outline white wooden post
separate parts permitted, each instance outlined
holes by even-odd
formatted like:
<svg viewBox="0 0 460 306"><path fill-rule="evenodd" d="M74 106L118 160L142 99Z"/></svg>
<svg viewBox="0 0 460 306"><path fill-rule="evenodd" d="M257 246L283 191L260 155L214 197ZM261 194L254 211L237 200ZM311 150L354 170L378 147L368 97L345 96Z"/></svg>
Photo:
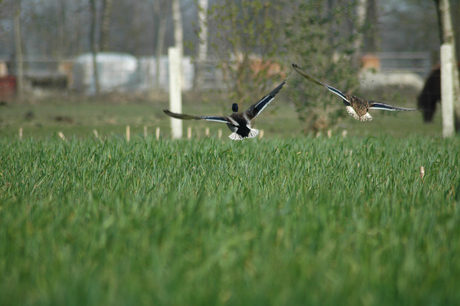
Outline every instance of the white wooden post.
<svg viewBox="0 0 460 306"><path fill-rule="evenodd" d="M19 128L19 139L22 140L23 134L23 128L21 128L23 127Z"/></svg>
<svg viewBox="0 0 460 306"><path fill-rule="evenodd" d="M157 127L156 130L156 139L159 140L160 136L160 127Z"/></svg>
<svg viewBox="0 0 460 306"><path fill-rule="evenodd" d="M180 56L179 49L175 47L168 48L169 68L169 85L170 107L171 111L177 113L182 113L181 88L181 73ZM178 139L182 138L182 121L179 119L171 118L171 122L172 136L173 139Z"/></svg>
<svg viewBox="0 0 460 306"><path fill-rule="evenodd" d="M182 59L183 53L183 33L182 16L180 8L180 0L172 0L172 11L174 27L174 33L175 45L178 49L180 58Z"/></svg>
<svg viewBox="0 0 460 306"><path fill-rule="evenodd" d="M175 46L178 50L179 54L179 67L180 71L182 72L182 68L183 48L183 34L182 15L180 7L180 0L172 0L172 14L174 26L174 36ZM181 84L180 84L182 87L182 80L183 76L182 73L181 74L177 77L181 78Z"/></svg>
<svg viewBox="0 0 460 306"><path fill-rule="evenodd" d="M454 97L453 78L453 63L452 59L453 55L453 49L452 45L446 43L441 46L441 90L442 110L443 132L443 137L451 137L454 133L454 116L453 101Z"/></svg>
<svg viewBox="0 0 460 306"><path fill-rule="evenodd" d="M144 139L147 139L147 126L144 126Z"/></svg>
<svg viewBox="0 0 460 306"><path fill-rule="evenodd" d="M443 42L446 43L451 44L452 48L452 53L451 60L453 65L452 69L453 79L452 77L453 85L453 92L454 115L455 113L459 119L460 117L460 87L459 72L458 74L456 55L455 32L452 21L451 14L450 0L441 0L439 3L439 7L441 14L442 22Z"/></svg>

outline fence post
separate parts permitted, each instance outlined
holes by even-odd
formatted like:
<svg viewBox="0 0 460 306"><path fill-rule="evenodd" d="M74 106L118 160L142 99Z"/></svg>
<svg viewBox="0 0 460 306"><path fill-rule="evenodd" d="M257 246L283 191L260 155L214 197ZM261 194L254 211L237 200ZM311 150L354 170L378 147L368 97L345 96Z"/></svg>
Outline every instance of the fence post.
<svg viewBox="0 0 460 306"><path fill-rule="evenodd" d="M130 127L128 124L126 127L126 139L128 143L130 140Z"/></svg>
<svg viewBox="0 0 460 306"><path fill-rule="evenodd" d="M445 138L454 135L454 116L453 101L454 97L453 78L453 63L452 59L453 55L453 49L452 44L444 43L446 44L441 45L441 89L442 111L443 131L443 135Z"/></svg>
<svg viewBox="0 0 460 306"><path fill-rule="evenodd" d="M181 85L180 56L179 49L175 47L171 47L168 49L169 69L169 85L170 107L171 111L177 113L182 113L181 89ZM182 138L182 121L179 119L171 118L171 122L172 136L173 139L178 139Z"/></svg>
<svg viewBox="0 0 460 306"><path fill-rule="evenodd" d="M160 138L160 127L157 127L156 130L156 140L159 140Z"/></svg>
<svg viewBox="0 0 460 306"><path fill-rule="evenodd" d="M64 135L60 130L58 133L59 137L63 140L67 140L66 139Z"/></svg>

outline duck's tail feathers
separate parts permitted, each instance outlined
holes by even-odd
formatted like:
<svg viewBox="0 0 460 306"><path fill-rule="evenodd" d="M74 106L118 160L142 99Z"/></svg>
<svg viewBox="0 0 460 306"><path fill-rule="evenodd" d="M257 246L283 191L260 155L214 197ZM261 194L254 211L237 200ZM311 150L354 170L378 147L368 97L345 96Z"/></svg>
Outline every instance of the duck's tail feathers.
<svg viewBox="0 0 460 306"><path fill-rule="evenodd" d="M260 131L258 129L254 129L252 127L247 137L249 138L253 138L257 136L258 135Z"/></svg>
<svg viewBox="0 0 460 306"><path fill-rule="evenodd" d="M230 139L235 140L243 140L245 138L252 138L256 137L259 133L260 131L257 129L250 129L250 131L247 137L244 137L240 135L235 132L230 135L229 136Z"/></svg>
<svg viewBox="0 0 460 306"><path fill-rule="evenodd" d="M353 108L352 106L346 106L346 110L350 116L351 116L354 118L359 121L370 121L373 119L371 115L367 112L365 115L361 116L359 116Z"/></svg>
<svg viewBox="0 0 460 306"><path fill-rule="evenodd" d="M235 132L230 135L229 136L230 139L235 140L243 140L243 137Z"/></svg>

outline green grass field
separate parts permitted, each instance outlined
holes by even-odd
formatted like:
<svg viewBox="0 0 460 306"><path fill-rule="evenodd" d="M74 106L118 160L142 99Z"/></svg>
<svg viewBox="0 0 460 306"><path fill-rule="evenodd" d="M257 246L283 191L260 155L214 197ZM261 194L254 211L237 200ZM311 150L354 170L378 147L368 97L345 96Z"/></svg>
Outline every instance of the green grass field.
<svg viewBox="0 0 460 306"><path fill-rule="evenodd" d="M129 143L120 137L109 137L105 140L86 137L65 141L46 133L41 139L6 136L0 140L0 305L460 305L460 138L446 139L416 135L396 138L385 135L319 138L301 136L232 142L225 137L222 141L210 138L175 141L134 136ZM422 181L419 173L420 166L424 166L426 173Z"/></svg>
<svg viewBox="0 0 460 306"><path fill-rule="evenodd" d="M124 137L126 125L130 125L132 135L143 135L144 126L148 127L148 133L153 136L157 127L161 128L161 137L170 139L170 117L166 116L162 110L169 107L168 95L162 94L150 99L114 95L105 102L103 98L95 99L68 97L32 100L27 103L11 103L6 107L0 107L0 137L18 137L19 128L23 129L23 138L44 139L54 137L60 130L68 138L74 137L81 138L93 137L93 130L97 130L99 137ZM434 124L423 124L421 112L390 112L375 110L371 112L375 120L363 124L346 115L332 130L333 135L340 134L346 129L348 136L375 136L386 135L400 138L410 135L421 135L433 137L442 136L441 115L439 110L435 113ZM265 138L290 138L304 135L303 126L289 97L289 89L281 92L255 121L256 128L263 129ZM209 93L201 95L186 93L183 98L183 112L201 115L227 115L231 113L231 105L222 94ZM393 89L380 92L363 93L363 97L370 97L404 107L416 107L415 98L417 93ZM184 136L190 126L194 138L204 138L206 126L210 128L211 137L217 138L218 128L222 129L224 138L231 134L225 125L206 121L184 121ZM240 105L241 111L246 109L251 105ZM68 119L58 121L58 117ZM261 97L255 97L255 102ZM336 102L341 104L340 99Z"/></svg>

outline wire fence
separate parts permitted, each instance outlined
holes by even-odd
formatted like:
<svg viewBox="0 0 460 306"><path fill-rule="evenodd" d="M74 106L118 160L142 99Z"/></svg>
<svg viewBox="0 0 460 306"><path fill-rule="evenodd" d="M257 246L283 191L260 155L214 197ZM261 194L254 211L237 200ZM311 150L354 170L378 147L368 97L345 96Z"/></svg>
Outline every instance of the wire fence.
<svg viewBox="0 0 460 306"><path fill-rule="evenodd" d="M427 76L431 69L432 65L430 52L381 52L376 54L380 60L381 70L385 72L406 71L416 73L423 77Z"/></svg>
<svg viewBox="0 0 460 306"><path fill-rule="evenodd" d="M158 62L155 57L141 56L137 57L125 54L107 53L99 53L97 59L97 63L101 92L120 92L137 94L147 92L153 89L165 91L169 91L168 57L163 55ZM75 58L67 59L29 58L23 61L23 90L31 92L38 91L64 92L85 95L93 95L96 90L91 54L85 54ZM416 74L423 78L427 76L432 66L430 52L381 52L374 55L378 60L378 71L388 74L396 72L407 72ZM209 60L204 63L200 88L195 88L196 64L190 57L184 57L182 63L182 90L186 91L194 89L200 90L221 89L226 88L222 72L218 67L218 61ZM17 72L18 62L13 59L0 57L0 98L4 99L14 93L16 84L15 79Z"/></svg>

